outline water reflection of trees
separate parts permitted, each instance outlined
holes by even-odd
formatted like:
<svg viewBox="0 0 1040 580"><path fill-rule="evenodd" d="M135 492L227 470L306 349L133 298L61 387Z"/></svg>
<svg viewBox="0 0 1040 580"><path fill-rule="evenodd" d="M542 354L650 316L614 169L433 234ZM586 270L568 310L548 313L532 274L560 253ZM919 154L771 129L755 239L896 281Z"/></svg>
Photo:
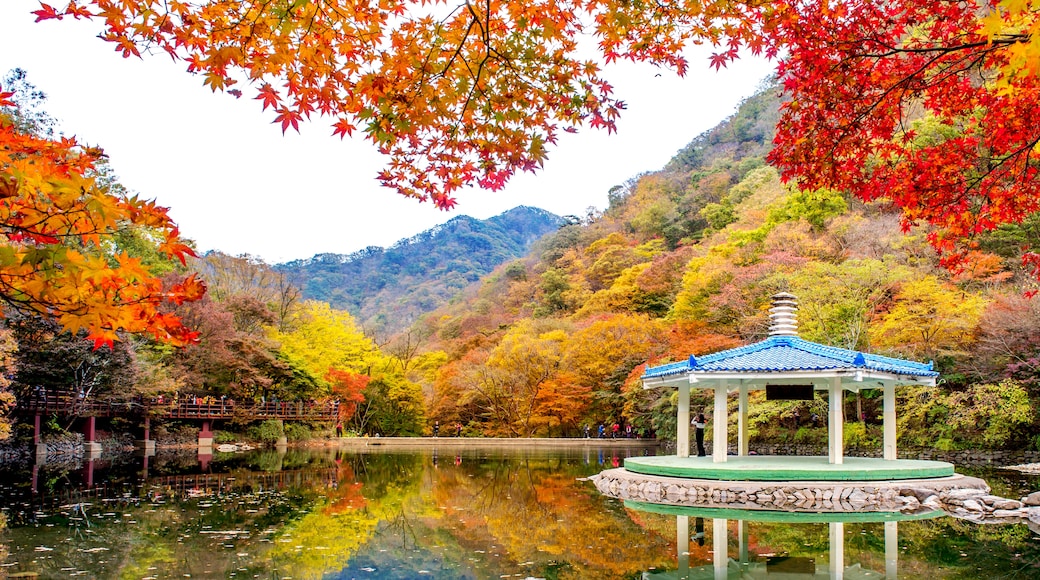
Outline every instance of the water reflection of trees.
<svg viewBox="0 0 1040 580"><path fill-rule="evenodd" d="M576 479L583 472L575 464L559 458L526 458L521 460L486 459L432 471L431 496L452 529L460 546L495 545L517 570L526 562L530 573L552 570L560 578L618 577L666 563L670 542L655 533L647 533L625 517L622 511L606 507L617 504L605 500L591 487Z"/></svg>
<svg viewBox="0 0 1040 580"><path fill-rule="evenodd" d="M401 567L417 572L422 565L461 577L496 578L506 572L557 578L612 578L632 575L647 567L665 566L671 556L671 541L639 527L612 501L604 498L579 478L588 470L572 459L544 456L521 458L506 456L369 454L339 456L341 476L335 489L327 491L326 506L287 524L279 533L268 556L278 568L299 578L319 577L341 568L369 567L408 577Z"/></svg>
<svg viewBox="0 0 1040 580"><path fill-rule="evenodd" d="M222 576L235 569L246 576L316 578L323 575L364 576L366 567L380 570L381 577L415 577L422 568L438 577L497 578L503 574L560 578L630 578L644 571L674 570L678 559L676 517L630 510L598 493L590 483L579 479L597 468L574 455L544 453L451 452L338 454L334 452L244 455L213 463L220 485L188 489L155 482L172 482L179 476L161 475L143 486L125 486L111 497L86 499L86 519L67 508L34 508L41 515L32 522L13 519L4 541L11 554L5 562L37 563L44 576L60 574L62 567L93 571L95 577ZM980 526L951 518L899 524L900 577L971 578L1040 578L1040 546L1025 525ZM755 554L786 554L822 562L828 558L827 524L792 525L756 523L748 527L748 549ZM873 570L885 570L884 528L882 523L845 524L845 558ZM709 519L700 544L690 518L689 565L711 563L714 531ZM75 472L57 469L55 487L74 486ZM53 552L34 553L35 546L53 547ZM288 471L261 471L276 463ZM181 469L175 464L156 471L167 473Z"/></svg>

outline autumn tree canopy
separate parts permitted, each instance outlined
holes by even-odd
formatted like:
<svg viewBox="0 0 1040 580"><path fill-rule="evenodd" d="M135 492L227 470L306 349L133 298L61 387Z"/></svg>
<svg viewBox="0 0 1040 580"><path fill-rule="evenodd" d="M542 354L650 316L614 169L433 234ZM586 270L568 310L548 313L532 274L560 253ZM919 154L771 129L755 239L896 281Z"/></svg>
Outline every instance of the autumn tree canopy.
<svg viewBox="0 0 1040 580"><path fill-rule="evenodd" d="M756 49L762 48L745 3L728 1L686 1L668 4L646 2L526 0L463 2L392 0L378 2L273 0L220 0L201 2L74 0L61 9L42 3L36 20L68 17L101 19L106 30L101 35L126 56L157 49L187 63L188 70L203 76L207 87L240 95L246 86L265 109L271 108L284 132L316 114L332 119L334 135L347 136L360 129L389 159L378 179L398 192L449 208L455 204L450 194L465 184L498 190L515 172L537 170L561 131L575 131L583 125L612 130L624 103L614 96L600 64L585 55L578 39L586 35L598 40L603 62L624 58L671 67L681 74L688 68L681 49L690 42L722 42L737 33Z"/></svg>
<svg viewBox="0 0 1040 580"><path fill-rule="evenodd" d="M1036 152L1040 129L1032 120L1040 116L1040 11L1036 0L974 0L942 3L893 0L751 2L746 0L652 2L607 0L383 1L216 0L203 2L72 0L64 9L41 4L37 20L71 17L99 19L105 27L102 36L126 56L157 49L183 61L212 88L240 96L246 86L285 131L316 114L330 118L335 136L362 131L389 159L378 179L399 192L450 209L454 191L467 184L498 190L517 171L536 171L561 132L585 126L612 131L623 104L604 75L602 65L618 59L640 60L686 73L685 46L709 42L717 49L710 62L718 68L738 57L742 50L779 58L778 71L788 97L772 160L807 189L828 186L869 200L887 198L904 210L907 226L921 220L935 227L931 242L955 267L976 236L1006 222L1017 223L1040 208ZM599 58L590 59L581 37L598 42ZM1040 256L1028 253L1024 260L1040 274Z"/></svg>
<svg viewBox="0 0 1040 580"><path fill-rule="evenodd" d="M789 100L784 107L771 160L803 188L833 187L867 200L887 199L903 210L905 228L917 222L933 226L929 241L944 257L944 264L956 268L976 246L978 237L1006 223L1019 223L1040 209L1040 148L1040 44L1040 4L1034 0L975 0L964 2L932 2L855 0L837 3L815 0L788 9L766 25L767 33L788 50L778 69ZM1040 255L1028 252L1022 261L1040 277Z"/></svg>

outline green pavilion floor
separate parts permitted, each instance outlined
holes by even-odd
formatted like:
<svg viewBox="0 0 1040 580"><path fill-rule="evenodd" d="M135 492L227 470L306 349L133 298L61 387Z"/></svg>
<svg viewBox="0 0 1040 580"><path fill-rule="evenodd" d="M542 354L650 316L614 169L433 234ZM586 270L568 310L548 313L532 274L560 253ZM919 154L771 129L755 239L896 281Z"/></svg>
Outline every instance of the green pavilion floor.
<svg viewBox="0 0 1040 580"><path fill-rule="evenodd" d="M625 458L624 468L631 473L671 477L731 481L855 481L859 482L909 480L947 477L955 474L953 465L947 462L919 460L886 460L877 458L845 457L842 465L830 464L827 456L774 456L753 455L749 456L727 456L727 461L716 463L711 456L703 457L654 456Z"/></svg>

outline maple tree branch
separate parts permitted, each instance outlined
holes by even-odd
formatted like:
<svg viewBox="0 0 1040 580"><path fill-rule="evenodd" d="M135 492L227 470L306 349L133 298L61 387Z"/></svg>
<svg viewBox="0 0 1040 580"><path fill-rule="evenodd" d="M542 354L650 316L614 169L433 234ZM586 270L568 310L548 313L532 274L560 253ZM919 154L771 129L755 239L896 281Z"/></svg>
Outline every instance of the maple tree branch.
<svg viewBox="0 0 1040 580"><path fill-rule="evenodd" d="M484 66L490 57L491 47L489 32L490 12L488 13L488 23L487 28L482 21L471 3L467 2L466 7L472 18L464 36L451 60L453 62L456 57L461 57L461 61L473 80L472 84L452 126L452 133L456 134L460 125L476 93L486 100L489 96L479 87ZM475 72L468 59L460 55L471 30L474 25L479 26L481 33L481 38L485 47L485 54L478 65ZM446 74L449 70L445 68L442 74ZM490 1L486 7L490 11Z"/></svg>
<svg viewBox="0 0 1040 580"><path fill-rule="evenodd" d="M14 310L22 313L49 316L56 314L84 315L88 313L89 309L87 305L81 302L74 304L66 302L49 301L40 296L27 295L15 286L9 283L8 279L15 278L31 279L39 270L16 276L5 274L0 278L0 301L9 306Z"/></svg>
<svg viewBox="0 0 1040 580"><path fill-rule="evenodd" d="M490 50L491 44L490 40L491 22L491 0L485 0L485 7L486 25L483 29L485 34L484 35L485 46Z"/></svg>
<svg viewBox="0 0 1040 580"><path fill-rule="evenodd" d="M980 160L987 166L979 174L963 181L965 188L969 191L978 190L981 185L987 178L995 176L996 179L1001 179L1001 175L1008 175L1007 171L1000 171L1006 168L1009 162L1025 153L1025 161L1023 164L1022 171L1026 170L1028 166L1030 154L1032 150L1040 141L1040 136L1036 137L1038 138L1026 143L1002 156L994 156L980 157ZM981 203L985 204L985 200Z"/></svg>
<svg viewBox="0 0 1040 580"><path fill-rule="evenodd" d="M974 205L968 212L973 218L973 225L978 225L978 221L988 213L989 197L983 193L980 187L988 179L1005 180L1009 179L1006 171L1002 171L1010 160L1014 159L1025 152L1026 161L1023 165L1023 172L1026 168L1031 151L1040 141L1040 135L1038 138L1021 146L1005 155L1001 156L980 157L980 161L985 161L986 167L979 172L971 176L966 176L958 182L963 188L965 192L979 192L973 196ZM927 206L935 211L941 208L955 208L957 200L950 200L943 203L932 203ZM975 232L976 228L972 228L964 237L968 240L974 240L981 232Z"/></svg>
<svg viewBox="0 0 1040 580"><path fill-rule="evenodd" d="M459 58L471 31L475 24L475 20L471 20L464 33L461 40L457 45L440 72L435 74L441 78L446 78L449 72L454 65L456 59ZM425 82L427 66L429 66L434 48L430 48L424 61L422 71L421 82ZM438 26L437 35L440 36L440 26Z"/></svg>
<svg viewBox="0 0 1040 580"><path fill-rule="evenodd" d="M461 40L456 47L452 55L444 66L442 70L438 75L442 78L446 78L456 59L459 58L472 29L478 23L476 17L470 21ZM425 70L434 49L432 48L427 54L427 59L424 64L422 80L425 80Z"/></svg>
<svg viewBox="0 0 1040 580"><path fill-rule="evenodd" d="M988 46L996 48L1019 43L1029 43L1032 35L1026 34L1002 35L996 39L973 42L949 46L915 47L898 47L887 43L877 42L880 46L887 48L888 52L874 53L863 53L853 56L859 56L880 59L901 54L926 54L936 52L946 54Z"/></svg>
<svg viewBox="0 0 1040 580"><path fill-rule="evenodd" d="M900 91L901 95L897 100L902 103L910 99L909 95L914 95L947 78L980 65L988 53L996 48L992 47L984 51L970 53L957 61L962 63L966 58L971 57L963 66L957 67L952 66L944 68L941 76L934 78L931 83L914 86L915 80L924 78L924 74L938 62L954 51L941 51L921 64L914 70L886 88L864 108L859 109L849 122L843 125L838 141L843 140L859 130L859 125L896 91ZM890 56L899 52L883 53L859 53L851 50L849 58L861 58L879 60L885 56ZM832 72L839 72L840 62L831 67ZM987 43L961 45L964 46L988 46ZM874 38L869 41L886 45Z"/></svg>
<svg viewBox="0 0 1040 580"><path fill-rule="evenodd" d="M465 111L469 108L475 93L479 88L480 77L483 69L483 61L475 72L463 55L463 51L475 25L481 28L481 37L485 46L490 48L490 43L488 30L483 23L471 3L467 2L463 5L459 5L437 24L435 31L435 36L440 37L445 23L463 7L470 13L471 18L461 38L456 45L454 50L439 72L434 73L434 77L447 78L457 61L461 61L473 80L473 83L453 125L452 133L456 134L465 115ZM440 48L436 45L432 45L426 54L415 91L420 94L428 78L427 71L435 50ZM486 94L481 90L481 96L487 98ZM490 22L490 14L488 14L488 22ZM490 2L487 9L490 10Z"/></svg>

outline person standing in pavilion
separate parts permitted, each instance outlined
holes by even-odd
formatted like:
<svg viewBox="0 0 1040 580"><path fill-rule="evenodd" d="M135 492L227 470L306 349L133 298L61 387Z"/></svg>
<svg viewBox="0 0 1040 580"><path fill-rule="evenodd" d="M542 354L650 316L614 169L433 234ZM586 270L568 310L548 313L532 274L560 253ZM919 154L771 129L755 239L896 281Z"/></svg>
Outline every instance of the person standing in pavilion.
<svg viewBox="0 0 1040 580"><path fill-rule="evenodd" d="M704 445L704 431L706 424L706 420L703 413L698 413L692 422L695 430L695 438L698 458L706 456L706 451Z"/></svg>

